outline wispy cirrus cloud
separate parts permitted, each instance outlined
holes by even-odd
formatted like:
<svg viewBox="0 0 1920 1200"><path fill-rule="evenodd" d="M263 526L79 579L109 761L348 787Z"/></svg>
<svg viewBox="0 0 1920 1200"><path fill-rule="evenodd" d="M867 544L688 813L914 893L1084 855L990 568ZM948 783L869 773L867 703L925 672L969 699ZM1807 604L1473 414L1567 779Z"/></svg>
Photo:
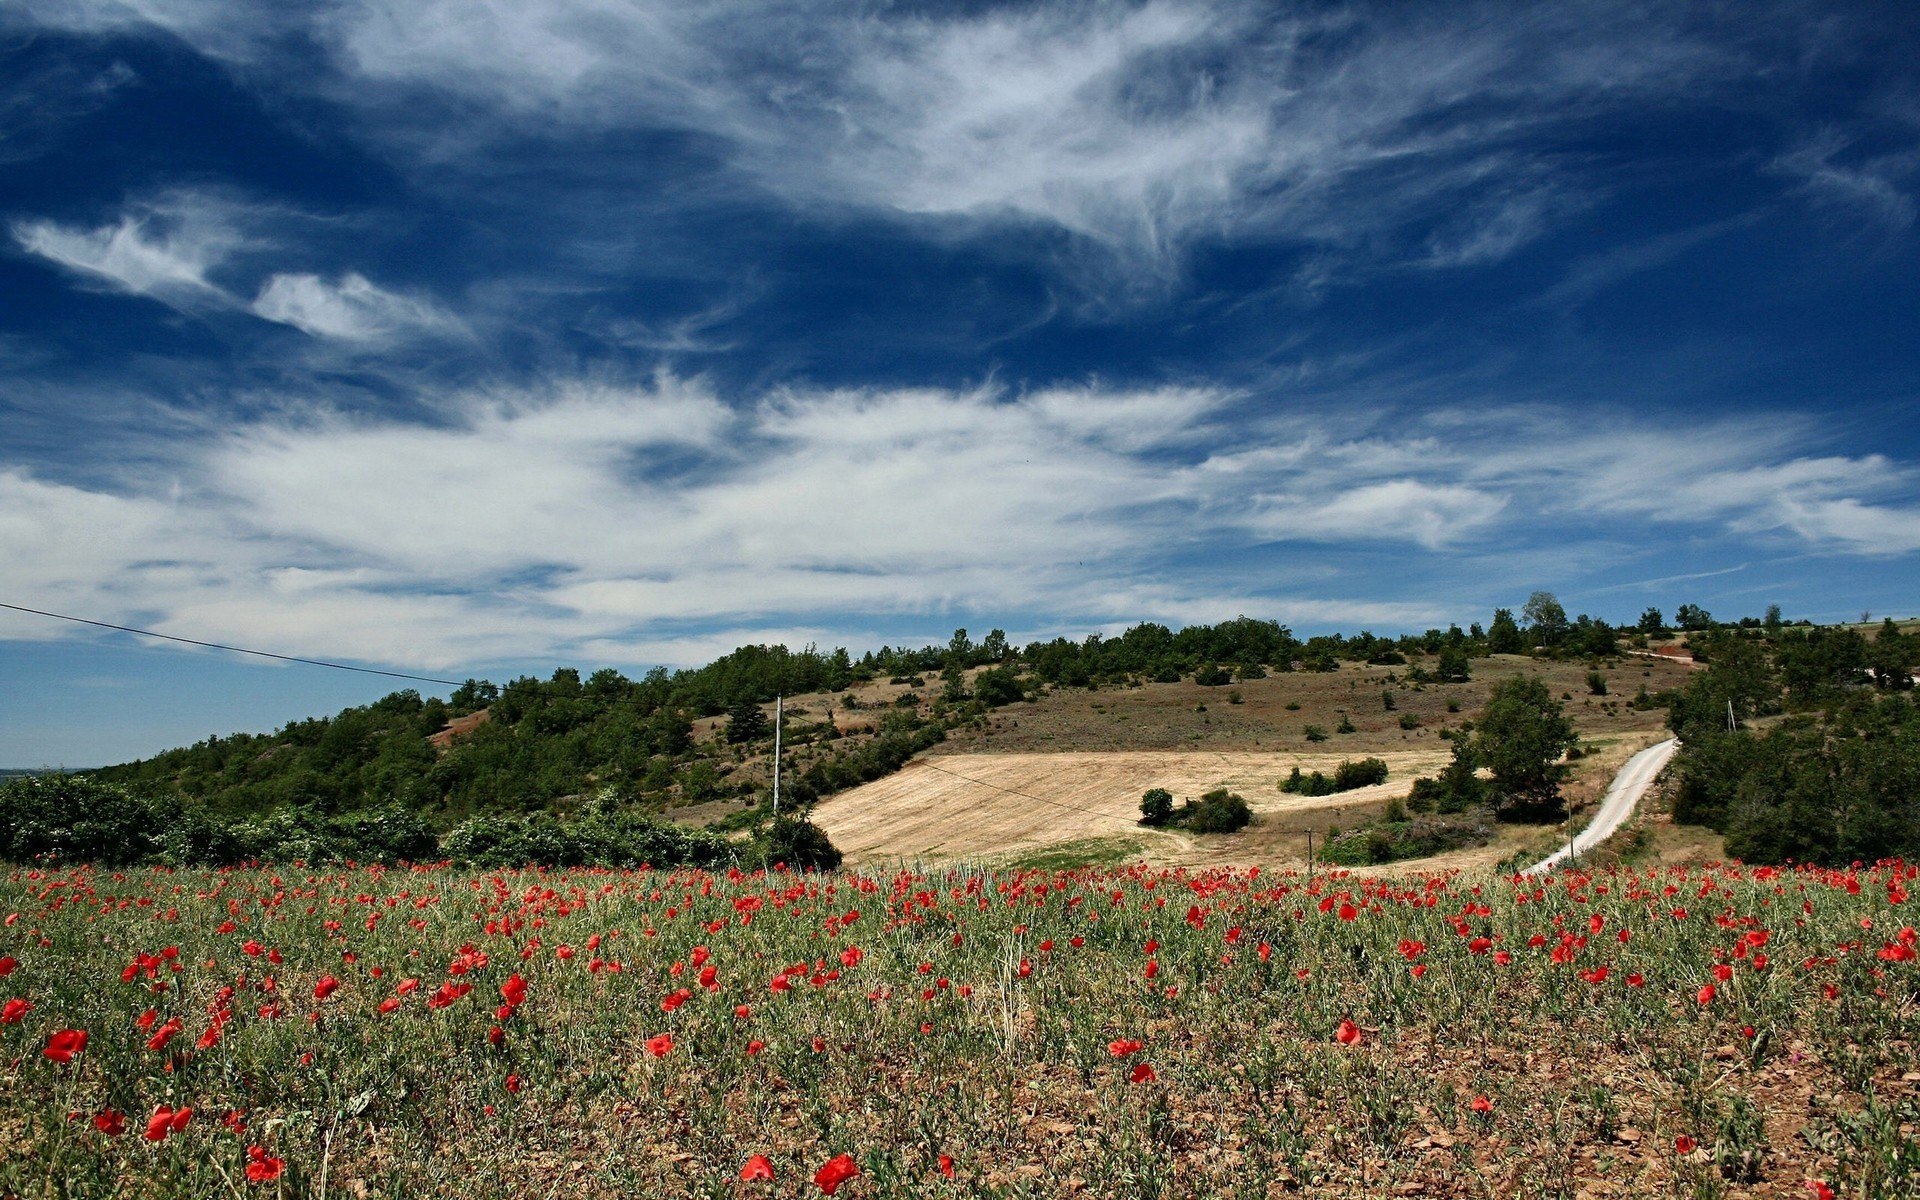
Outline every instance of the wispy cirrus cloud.
<svg viewBox="0 0 1920 1200"><path fill-rule="evenodd" d="M463 334L462 322L430 298L385 289L350 269L332 281L312 273L275 271L264 276L250 302L237 293L246 278L260 276L265 265L286 255L295 239L288 228L306 219L275 206L248 203L224 193L176 189L128 204L114 222L89 228L40 219L15 221L10 230L20 248L107 290L151 298L185 311L242 312L298 329L315 338L353 344L377 345L414 337Z"/></svg>
<svg viewBox="0 0 1920 1200"><path fill-rule="evenodd" d="M1327 555L1388 554L1414 574L1600 539L1626 515L1651 528L1847 556L1898 555L1920 547L1910 463L1798 453L1805 430L1716 426L1696 449L1626 420L1596 432L1566 413L1456 413L1375 421L1247 420L1233 392L1203 389L784 389L730 404L702 382L664 375L624 385L558 381L544 389L446 396L437 426L297 409L202 443L176 463L177 490L164 495L57 484L16 469L0 477L0 550L29 605L147 619L187 636L258 637L291 653L335 653L343 643L428 669L487 658L594 654L634 663L678 644L695 657L725 640L794 635L831 642L922 615L1045 613L1070 624L1220 618L1248 610L1300 620L1432 621L1448 609L1444 595L1353 581ZM1300 551L1252 583L1239 563L1272 545Z"/></svg>
<svg viewBox="0 0 1920 1200"><path fill-rule="evenodd" d="M63 267L98 287L152 298L177 307L231 306L232 299L208 274L249 242L237 223L235 206L221 198L194 192L170 192L129 207L115 222L88 229L45 220L18 220L10 227L15 241L23 249Z"/></svg>
<svg viewBox="0 0 1920 1200"><path fill-rule="evenodd" d="M313 336L362 343L381 343L404 335L443 334L459 331L459 322L434 302L381 289L353 271L331 283L314 274L278 272L264 282L250 309L263 319L291 325Z"/></svg>
<svg viewBox="0 0 1920 1200"><path fill-rule="evenodd" d="M797 208L826 215L862 211L933 223L955 234L1011 222L1068 234L1079 248L1066 254L1106 279L1167 279L1196 244L1225 238L1336 247L1343 259L1448 269L1502 260L1563 223L1609 186L1542 141L1552 131L1727 87L1752 65L1742 38L1711 36L1657 6L1574 5L1516 13L1502 6L1398 21L1363 7L1305 11L1226 0L916 12L856 2L812 5L746 0L707 5L569 0L343 0L304 17L309 42L324 47L332 70L312 83L368 115L371 135L408 139L421 172L459 175L476 142L534 137L557 142L619 129L694 133L733 172ZM84 28L155 25L221 56L270 60L298 13L269 18L211 0L184 8L69 0L34 5L42 20ZM458 100L465 116L456 127L415 121L421 97Z"/></svg>

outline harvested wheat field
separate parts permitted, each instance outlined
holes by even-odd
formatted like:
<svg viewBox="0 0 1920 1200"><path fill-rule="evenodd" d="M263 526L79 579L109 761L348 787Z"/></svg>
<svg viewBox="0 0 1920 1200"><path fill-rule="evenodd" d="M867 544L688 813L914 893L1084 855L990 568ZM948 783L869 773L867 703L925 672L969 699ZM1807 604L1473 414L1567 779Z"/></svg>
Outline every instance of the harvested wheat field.
<svg viewBox="0 0 1920 1200"><path fill-rule="evenodd" d="M1098 839L1126 839L1154 862L1212 862L1216 849L1243 863L1296 858L1305 844L1301 830L1356 821L1394 796L1405 796L1415 775L1437 771L1447 760L1442 750L1382 753L1391 773L1388 783L1324 797L1303 797L1280 792L1277 784L1297 762L1304 769L1331 772L1344 756L1240 752L1090 752L939 755L912 762L898 773L820 803L813 816L853 863L901 858L985 858ZM1162 786L1182 800L1224 786L1244 796L1255 813L1254 823L1240 833L1207 837L1144 828L1137 824L1142 792Z"/></svg>

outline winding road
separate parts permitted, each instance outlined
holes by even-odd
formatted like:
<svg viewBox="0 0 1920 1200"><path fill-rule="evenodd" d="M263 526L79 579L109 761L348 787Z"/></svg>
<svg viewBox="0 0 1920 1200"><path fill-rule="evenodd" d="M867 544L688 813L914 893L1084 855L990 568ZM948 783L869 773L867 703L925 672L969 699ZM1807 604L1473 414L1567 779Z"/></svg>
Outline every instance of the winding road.
<svg viewBox="0 0 1920 1200"><path fill-rule="evenodd" d="M1572 856L1589 852L1610 837L1633 812L1639 800L1679 747L1678 740L1669 738L1640 752L1627 761L1612 782L1593 821L1573 839L1571 844L1520 873L1530 875L1551 871Z"/></svg>

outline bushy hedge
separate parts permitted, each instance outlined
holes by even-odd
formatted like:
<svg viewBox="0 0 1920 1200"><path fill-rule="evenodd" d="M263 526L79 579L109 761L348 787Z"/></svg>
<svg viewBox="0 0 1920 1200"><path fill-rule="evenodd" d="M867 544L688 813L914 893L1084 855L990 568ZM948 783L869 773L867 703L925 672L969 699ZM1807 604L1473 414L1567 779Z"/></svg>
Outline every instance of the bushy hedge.
<svg viewBox="0 0 1920 1200"><path fill-rule="evenodd" d="M545 812L527 817L474 816L438 838L420 815L394 803L328 817L308 809L281 808L255 818L228 821L166 795L153 796L84 775L23 776L0 785L0 861L22 862L55 860L121 866L157 863L176 865L226 865L245 862L455 862L476 867L571 866L756 866L777 864L831 870L841 857L825 833L804 817L784 817L757 831L751 840L735 841L720 833L682 827L619 807L605 792L569 820Z"/></svg>
<svg viewBox="0 0 1920 1200"><path fill-rule="evenodd" d="M1331 778L1318 770L1305 775L1297 765L1279 786L1280 791L1311 796L1324 796L1386 782L1389 776L1388 765L1376 756L1358 760L1348 760L1340 763Z"/></svg>
<svg viewBox="0 0 1920 1200"><path fill-rule="evenodd" d="M1387 822L1361 827L1330 837L1319 855L1321 861L1344 866L1369 866L1412 858L1425 857L1462 847L1484 845L1493 837L1492 821L1479 817L1450 818L1425 818Z"/></svg>

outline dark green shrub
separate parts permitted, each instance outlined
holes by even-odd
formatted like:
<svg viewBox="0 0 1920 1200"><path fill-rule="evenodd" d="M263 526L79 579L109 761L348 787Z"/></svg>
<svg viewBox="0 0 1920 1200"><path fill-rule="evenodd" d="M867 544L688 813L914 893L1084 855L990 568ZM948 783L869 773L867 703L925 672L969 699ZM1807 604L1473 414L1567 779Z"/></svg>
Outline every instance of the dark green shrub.
<svg viewBox="0 0 1920 1200"><path fill-rule="evenodd" d="M1189 805L1190 811L1183 814L1183 823L1192 831L1202 833L1216 833L1233 832L1247 825L1251 819L1251 811L1245 799L1223 788L1205 794L1198 805Z"/></svg>
<svg viewBox="0 0 1920 1200"><path fill-rule="evenodd" d="M842 854L832 843L826 832L805 817L784 816L774 820L754 841L751 857L755 863L769 867L781 865L798 870L834 870L842 863Z"/></svg>
<svg viewBox="0 0 1920 1200"><path fill-rule="evenodd" d="M1143 794L1140 806L1142 815L1139 822L1142 825L1155 826L1165 824L1173 818L1173 795L1164 788L1153 788Z"/></svg>
<svg viewBox="0 0 1920 1200"><path fill-rule="evenodd" d="M1333 780L1334 791L1345 791L1386 782L1389 774L1387 763L1378 758L1370 757L1355 761L1343 761L1336 769Z"/></svg>

